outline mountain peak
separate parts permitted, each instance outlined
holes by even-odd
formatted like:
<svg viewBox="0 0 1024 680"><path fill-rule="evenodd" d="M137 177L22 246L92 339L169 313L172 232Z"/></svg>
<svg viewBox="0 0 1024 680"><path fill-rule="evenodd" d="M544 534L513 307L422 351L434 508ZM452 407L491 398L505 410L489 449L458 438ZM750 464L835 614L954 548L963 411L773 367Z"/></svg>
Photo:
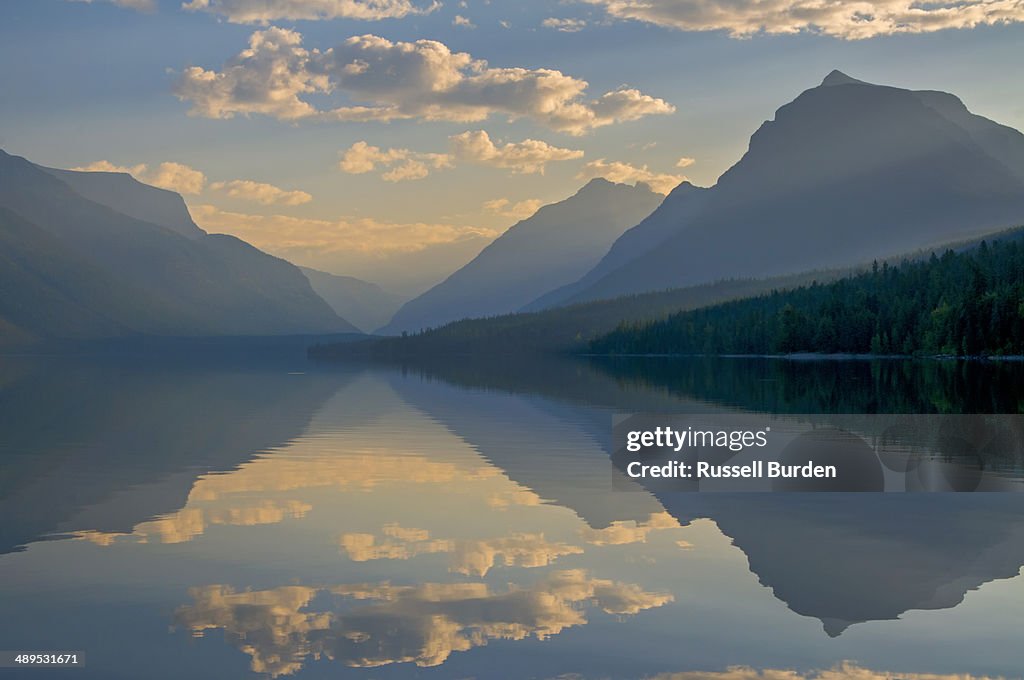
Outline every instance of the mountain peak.
<svg viewBox="0 0 1024 680"><path fill-rule="evenodd" d="M855 79L838 70L833 70L822 81L821 86L825 87L854 84L868 84L863 81Z"/></svg>

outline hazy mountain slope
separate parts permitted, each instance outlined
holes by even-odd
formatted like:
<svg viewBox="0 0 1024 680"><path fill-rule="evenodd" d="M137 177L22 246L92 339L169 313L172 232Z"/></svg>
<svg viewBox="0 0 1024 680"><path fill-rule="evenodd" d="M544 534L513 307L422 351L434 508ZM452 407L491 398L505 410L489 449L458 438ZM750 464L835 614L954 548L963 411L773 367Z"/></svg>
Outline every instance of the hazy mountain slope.
<svg viewBox="0 0 1024 680"><path fill-rule="evenodd" d="M60 337L71 338L112 337L130 332L130 328L117 319L134 319L140 328L152 332L166 331L158 301L144 296L129 294L121 283L100 269L84 261L64 246L53 236L7 209L0 207L0 320L7 323L0 331L0 345L22 344L32 338Z"/></svg>
<svg viewBox="0 0 1024 680"><path fill-rule="evenodd" d="M673 190L655 210L638 224L627 231L619 237L597 265L579 280L546 293L523 307L521 311L535 311L556 306L572 298L620 267L645 254L665 241L678 229L678 225L695 216L703 206L708 193L708 189L697 187L688 182L683 182Z"/></svg>
<svg viewBox="0 0 1024 680"><path fill-rule="evenodd" d="M783 107L752 136L748 153L713 186L698 213L679 219L673 235L645 254L600 277L562 303L696 284L729 277L772 276L814 268L839 267L1019 223L1024 216L1024 182L1019 158L1024 157L1024 136L965 111L953 96L865 84L835 72L819 85Z"/></svg>
<svg viewBox="0 0 1024 680"><path fill-rule="evenodd" d="M194 223L181 196L176 193L141 183L126 173L98 172L82 172L36 166L67 184L76 193L89 200L109 207L125 215L170 229L189 238L199 238L206 233Z"/></svg>
<svg viewBox="0 0 1024 680"><path fill-rule="evenodd" d="M383 332L413 331L467 317L491 315L514 311L546 292L576 280L594 266L609 247L626 229L640 221L658 206L663 197L642 184L635 187L594 179L565 201L543 207L531 217L516 224L486 248L473 260L443 282L402 307Z"/></svg>
<svg viewBox="0 0 1024 680"><path fill-rule="evenodd" d="M190 240L169 229L130 217L78 195L68 185L25 160L0 152L0 204L46 233L51 240L44 252L51 253L53 241L81 267L101 271L106 282L86 298L94 312L108 313L117 327L137 332L179 335L249 335L355 331L354 327L342 320L314 293L304 275L291 264L268 255L232 237L202 235ZM61 327L61 316L54 311L55 324L47 332L54 337L79 337L72 327ZM30 305L37 288L18 288L11 303ZM126 301L118 307L112 304L115 297Z"/></svg>
<svg viewBox="0 0 1024 680"><path fill-rule="evenodd" d="M310 282L315 292L328 303L337 314L365 332L370 332L386 324L402 304L404 298L386 291L377 285L354 277L340 276L301 266L300 269Z"/></svg>
<svg viewBox="0 0 1024 680"><path fill-rule="evenodd" d="M460 356L530 355L585 352L589 342L625 324L644 324L663 319L676 313L769 294L773 291L788 291L802 286L823 285L873 269L873 261L851 267L810 271L764 279L732 279L694 286L585 302L562 307L483 318L461 320L442 327L403 337L387 337L358 342L324 345L313 351L317 356L331 358L366 356L389 358ZM1010 242L1024 241L1024 227L983 234L976 238L936 244L878 261L878 265L893 267L905 261L922 261L947 251L962 252L978 248L982 240Z"/></svg>

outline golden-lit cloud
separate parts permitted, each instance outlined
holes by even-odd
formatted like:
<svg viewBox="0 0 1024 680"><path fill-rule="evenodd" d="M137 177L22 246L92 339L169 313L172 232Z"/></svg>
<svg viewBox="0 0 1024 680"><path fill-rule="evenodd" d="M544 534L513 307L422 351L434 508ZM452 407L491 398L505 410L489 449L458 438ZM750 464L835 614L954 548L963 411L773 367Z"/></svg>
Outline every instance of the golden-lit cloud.
<svg viewBox="0 0 1024 680"><path fill-rule="evenodd" d="M689 157L681 157L675 164L677 168L686 168L691 166L696 163L696 159Z"/></svg>
<svg viewBox="0 0 1024 680"><path fill-rule="evenodd" d="M164 162L154 167L144 164L128 166L118 165L106 160L99 160L86 165L70 169L83 172L113 172L130 174L140 182L186 195L194 195L202 193L207 187L208 177L201 171L184 164L173 162ZM208 188L213 191L220 192L232 198L247 200L267 205L280 205L293 206L308 203L313 197L305 191L282 189L274 185L250 180L214 181Z"/></svg>
<svg viewBox="0 0 1024 680"><path fill-rule="evenodd" d="M279 214L261 215L225 211L207 204L190 207L194 221L207 231L233 234L260 248L285 257L310 251L326 254L334 252L376 255L394 252L416 252L434 245L454 243L465 239L482 238L492 239L498 235L498 231L480 228L431 223L391 223L368 218L325 220L293 217Z"/></svg>
<svg viewBox="0 0 1024 680"><path fill-rule="evenodd" d="M431 169L445 169L454 167L451 157L447 154L431 153L421 153L401 148L382 149L371 145L364 141L358 141L343 152L339 167L344 172L351 174L364 174L382 168L390 168L380 176L386 181L394 182L419 179L426 177Z"/></svg>
<svg viewBox="0 0 1024 680"><path fill-rule="evenodd" d="M651 513L648 520L639 523L633 520L625 521L614 521L607 527L600 529L586 527L580 530L581 537L585 542L595 545L622 545L646 542L648 536L652 531L680 528L679 522L667 512Z"/></svg>
<svg viewBox="0 0 1024 680"><path fill-rule="evenodd" d="M684 31L724 31L738 39L761 33L775 34L814 33L849 40L865 39L883 35L925 33L948 29L963 29L1024 21L1024 4L1019 0L963 0L954 3L907 0L875 0L856 2L845 0L737 0L726 3L701 1L684 3L677 0L580 0L601 7L613 18L645 22Z"/></svg>
<svg viewBox="0 0 1024 680"><path fill-rule="evenodd" d="M403 148L382 148L363 141L357 141L344 151L338 166L341 171L351 174L363 174L387 168L380 178L390 181L399 181L426 177L432 169L450 169L455 167L457 161L508 169L517 174L543 174L548 163L578 159L584 156L584 151L557 147L540 140L528 139L518 142L495 144L485 130L466 132L449 137L450 153L434 153L418 152Z"/></svg>
<svg viewBox="0 0 1024 680"><path fill-rule="evenodd" d="M699 671L668 673L651 676L646 680L1008 680L1002 676L983 676L968 674L946 674L879 671L866 668L850 661L843 661L829 668L804 672L788 669L757 669L747 666L732 666L723 671Z"/></svg>
<svg viewBox="0 0 1024 680"><path fill-rule="evenodd" d="M209 525L253 526L279 523L288 518L302 518L313 508L310 504L294 500L280 501L265 499L255 504L242 503L225 507L208 508L187 506L179 511L137 524L130 534L89 531L76 532L75 538L106 546L123 539L133 539L142 543L156 542L166 544L172 544L188 542L203 534Z"/></svg>
<svg viewBox="0 0 1024 680"><path fill-rule="evenodd" d="M257 3L250 0L191 0L182 4L183 9L211 13L223 17L232 23L249 23L264 24L279 20L310 20L353 19L370 21L403 18L407 16L428 14L441 6L436 0L417 4L408 0L261 0Z"/></svg>
<svg viewBox="0 0 1024 680"><path fill-rule="evenodd" d="M583 570L554 571L535 583L498 592L483 583L428 583L409 586L375 583L321 587L287 586L268 590L239 592L221 584L191 589L193 603L177 609L174 622L199 636L212 629L222 629L229 641L251 657L251 670L277 677L296 673L308 658L325 657L351 667L371 668L398 663L413 663L424 668L441 665L454 653L486 645L491 640L547 639L569 628L586 624L588 604L610 614L628 616L672 602L671 594L645 591L638 585L595 578ZM320 612L310 609L314 598L322 594L334 596L348 602Z"/></svg>
<svg viewBox="0 0 1024 680"><path fill-rule="evenodd" d="M285 190L268 183L262 183L249 180L232 180L228 181L215 182L209 186L211 190L223 192L230 197L253 201L266 205L281 205L292 206L304 204L311 201L312 197L309 193L298 190Z"/></svg>
<svg viewBox="0 0 1024 680"><path fill-rule="evenodd" d="M77 532L74 537L100 545L109 545L123 539L141 542L176 543L187 542L203 534L210 525L256 526L304 517L312 508L311 504L297 500L279 500L267 498L254 502L252 497L276 493L290 493L312 489L335 488L344 490L369 491L383 484L399 483L420 484L440 484L473 482L497 477L500 473L493 467L465 468L452 463L423 457L369 454L307 459L271 458L256 459L229 473L204 476L197 480L190 491L185 508L135 525L131 533ZM400 527L388 525L382 533L390 539L415 541L419 535L415 529L403 534ZM359 548L361 538L349 540L350 545Z"/></svg>
<svg viewBox="0 0 1024 680"><path fill-rule="evenodd" d="M327 50L306 50L299 32L275 27L253 33L247 47L217 71L195 66L184 69L173 90L180 99L191 104L191 114L213 118L229 118L239 115L261 114L284 120L317 119L347 121L387 121L401 119L465 122L479 122L498 114L510 119L529 118L550 128L577 135L598 127L676 111L671 104L626 86L591 100L585 99L588 82L551 69L495 68L465 52L452 52L445 44L432 40L397 42L373 35L354 36ZM347 103L333 108L318 108L304 98L314 93L347 98Z"/></svg>
<svg viewBox="0 0 1024 680"><path fill-rule="evenodd" d="M619 183L645 183L656 193L667 194L687 178L682 175L652 172L646 165L638 167L630 164L618 161L608 161L602 158L594 161L588 162L577 176L577 179L587 180L600 177Z"/></svg>
<svg viewBox="0 0 1024 680"><path fill-rule="evenodd" d="M511 507L516 506L532 507L540 505L542 501L541 497L533 491L522 487L518 487L512 490L500 492L490 495L487 499L487 506L500 510L505 510Z"/></svg>
<svg viewBox="0 0 1024 680"><path fill-rule="evenodd" d="M84 166L72 168L72 170L84 172L112 172L129 174L141 182L165 189L183 194L197 194L202 192L206 183L206 176L200 171L183 164L174 162L164 162L153 168L144 163L132 166L122 166L114 164L106 160L100 160Z"/></svg>
<svg viewBox="0 0 1024 680"><path fill-rule="evenodd" d="M452 25L458 27L471 29L476 28L476 25L470 20L464 16L460 15L456 15L452 21Z"/></svg>
<svg viewBox="0 0 1024 680"><path fill-rule="evenodd" d="M550 28L566 33L578 32L584 29L588 23L585 20L576 18L555 18L551 17L543 20L541 25L546 28Z"/></svg>
<svg viewBox="0 0 1024 680"><path fill-rule="evenodd" d="M578 159L583 157L584 151L553 146L541 140L527 139L520 142L510 142L496 145L485 130L463 132L449 138L453 156L460 160L510 169L516 173L526 174L543 173L548 163Z"/></svg>
<svg viewBox="0 0 1024 680"><path fill-rule="evenodd" d="M472 576L483 577L497 564L509 567L533 568L547 566L560 557L582 553L583 549L577 546L546 539L543 533L514 533L509 536L487 539L435 539L426 530L406 528L391 524L384 527L380 536L369 533L343 533L338 541L341 549L351 561L361 562L381 559L406 560L422 555L443 553L451 556L450 571Z"/></svg>
<svg viewBox="0 0 1024 680"><path fill-rule="evenodd" d="M540 199L528 199L512 203L507 197L486 201L482 206L484 211L493 214L518 220L526 219L536 213L539 208L544 204Z"/></svg>

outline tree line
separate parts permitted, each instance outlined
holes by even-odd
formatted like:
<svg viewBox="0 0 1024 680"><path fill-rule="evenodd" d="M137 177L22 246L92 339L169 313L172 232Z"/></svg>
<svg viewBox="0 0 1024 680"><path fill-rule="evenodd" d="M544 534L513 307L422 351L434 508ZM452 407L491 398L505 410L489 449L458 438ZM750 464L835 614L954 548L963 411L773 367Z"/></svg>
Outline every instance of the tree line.
<svg viewBox="0 0 1024 680"><path fill-rule="evenodd" d="M875 263L869 271L828 283L814 283L786 291L776 290L756 297L674 314L660 321L622 323L613 331L589 342L589 351L596 354L753 354L826 353L981 356L1024 355L1024 246L1018 239L988 243L984 241L969 250L949 251L918 261L905 260L895 265Z"/></svg>

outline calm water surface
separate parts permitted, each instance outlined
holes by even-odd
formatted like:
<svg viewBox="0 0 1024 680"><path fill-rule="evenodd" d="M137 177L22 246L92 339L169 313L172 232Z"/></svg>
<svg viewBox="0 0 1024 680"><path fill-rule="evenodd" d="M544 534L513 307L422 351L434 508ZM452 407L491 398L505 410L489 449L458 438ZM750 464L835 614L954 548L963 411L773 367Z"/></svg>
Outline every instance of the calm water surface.
<svg viewBox="0 0 1024 680"><path fill-rule="evenodd" d="M788 362L746 359L437 364L428 366L325 366L296 361L186 364L6 358L0 369L0 648L84 650L88 666L79 670L21 672L31 678L659 678L710 680L1024 677L1024 494L763 495L671 494L613 491L609 458L611 414L622 411L817 413L1020 412L1022 367L898 362Z"/></svg>

